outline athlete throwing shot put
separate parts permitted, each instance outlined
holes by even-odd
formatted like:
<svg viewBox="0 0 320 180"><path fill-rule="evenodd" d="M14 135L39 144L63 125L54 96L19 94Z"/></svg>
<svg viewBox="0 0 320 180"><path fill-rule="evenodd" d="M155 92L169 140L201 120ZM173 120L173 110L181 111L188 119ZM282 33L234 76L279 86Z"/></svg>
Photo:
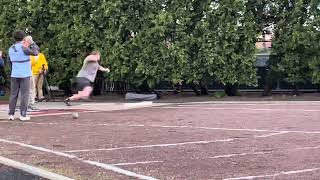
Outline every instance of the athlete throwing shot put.
<svg viewBox="0 0 320 180"><path fill-rule="evenodd" d="M93 83L96 77L97 72L98 70L106 72L110 72L109 68L105 68L99 65L99 61L101 56L99 51L93 51L91 54L86 57L83 63L83 65L81 69L78 73L76 77L77 88L79 89L78 93L73 95L65 100L64 102L67 106L71 106L71 102L76 100L83 99L88 99L90 95L93 90Z"/></svg>

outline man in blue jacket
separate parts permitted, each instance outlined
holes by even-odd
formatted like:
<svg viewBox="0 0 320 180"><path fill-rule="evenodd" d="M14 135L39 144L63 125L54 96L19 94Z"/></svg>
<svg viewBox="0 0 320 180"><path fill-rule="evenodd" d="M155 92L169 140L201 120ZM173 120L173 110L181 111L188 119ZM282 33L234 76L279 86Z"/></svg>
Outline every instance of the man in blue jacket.
<svg viewBox="0 0 320 180"><path fill-rule="evenodd" d="M19 30L13 33L13 38L15 39L16 43L11 46L8 53L9 61L11 64L11 85L9 105L9 120L14 120L14 115L17 101L19 92L21 93L20 114L19 120L24 121L30 120L30 117L27 116L27 110L28 102L30 87L30 78L32 75L31 64L29 55L33 55L35 56L39 54L39 49L33 48L29 48L32 47L29 41L22 41L26 35L24 32Z"/></svg>

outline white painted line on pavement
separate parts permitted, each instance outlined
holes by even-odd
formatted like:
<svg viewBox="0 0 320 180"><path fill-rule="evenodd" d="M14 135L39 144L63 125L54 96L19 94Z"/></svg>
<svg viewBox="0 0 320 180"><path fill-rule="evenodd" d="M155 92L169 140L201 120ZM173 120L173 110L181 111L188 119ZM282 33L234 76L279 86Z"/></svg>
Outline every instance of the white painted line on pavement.
<svg viewBox="0 0 320 180"><path fill-rule="evenodd" d="M113 106L120 105L120 103L106 103L100 102L102 103L97 102L99 103L86 103L80 104L78 105L85 106Z"/></svg>
<svg viewBox="0 0 320 180"><path fill-rule="evenodd" d="M290 152L303 150L320 149L320 146L315 146L313 147L305 147L290 149L279 150L269 151L252 152L246 153L241 153L231 154L221 155L210 157L208 157L208 159L212 159L225 158L236 157L240 156L257 155L261 155L270 154L276 152Z"/></svg>
<svg viewBox="0 0 320 180"><path fill-rule="evenodd" d="M176 107L156 107L154 108L169 109L192 109L209 110L242 110L259 111L296 111L313 112L320 112L320 110L301 109L290 109L286 108L282 109L276 108L275 109L269 108L238 108L220 107L222 108L214 107L210 108L206 107L190 107L182 106L178 106Z"/></svg>
<svg viewBox="0 0 320 180"><path fill-rule="evenodd" d="M249 176L242 177L226 178L223 180L249 180L253 179L273 177L273 178L277 176L286 175L299 174L309 172L319 171L320 169L320 168L313 168L311 169L307 169L292 171L286 171L273 174L265 175Z"/></svg>
<svg viewBox="0 0 320 180"><path fill-rule="evenodd" d="M152 177L138 174L137 174L133 172L119 168L118 167L107 164L102 163L94 161L88 160L83 160L83 162L103 168L107 170L109 170L122 174L132 177L139 178L137 179L150 180L158 180Z"/></svg>
<svg viewBox="0 0 320 180"><path fill-rule="evenodd" d="M73 111L71 111L69 112L53 113L42 113L30 114L30 117L38 117L49 116L64 115L68 115L73 113ZM77 113L91 113L100 112L102 111L87 110L82 111Z"/></svg>
<svg viewBox="0 0 320 180"><path fill-rule="evenodd" d="M286 131L282 131L282 132L275 133L263 135L257 136L254 137L257 138L262 138L274 136L284 134L290 133Z"/></svg>
<svg viewBox="0 0 320 180"><path fill-rule="evenodd" d="M272 132L272 134L262 135L265 136L272 136L280 134L290 133L305 134L320 134L320 131L303 131L295 130L297 131L292 130L288 131L289 130L277 130L257 129L250 129L230 128L222 128L208 127L188 126L167 125L151 125L145 124L147 125L141 124L123 124L107 123L97 124L89 123L91 124L83 123L74 123L71 125L82 126L92 126L90 127L99 126L111 126L130 127L148 127L167 128L187 129L201 129L208 130L227 131L238 131L257 132ZM59 123L44 123L28 122L24 122L24 124L35 124L42 125L40 124L47 125L59 125ZM10 121L4 121L2 122L13 123Z"/></svg>
<svg viewBox="0 0 320 180"><path fill-rule="evenodd" d="M134 124L121 124L109 123L95 124L89 123L91 124L82 123L78 124L76 123L72 125L83 126L111 126L130 127L149 127L164 128L168 128L187 129L201 129L208 130L227 131L238 131L257 132L272 132L271 134L263 135L261 136L272 136L282 134L290 133L307 134L320 134L320 131L296 131L290 130L292 131L284 130L277 130L257 129L250 129L230 128L222 128L208 127L188 126L167 125L162 125ZM28 123L33 124L33 122L25 122ZM34 123L40 125L41 123ZM55 125L55 123L51 123L54 125ZM46 124L47 123L42 123L44 124ZM10 121L5 121L8 122Z"/></svg>
<svg viewBox="0 0 320 180"><path fill-rule="evenodd" d="M83 160L83 159L76 156L61 152L47 149L42 147L34 146L18 142L6 140L4 139L0 139L0 142L18 145L19 146L30 148L36 150L53 154L71 159L75 159L85 163L88 164L94 165L98 167L100 167L106 170L108 170L122 174L128 176L146 180L156 180L156 179L149 176L142 175L126 170L116 167L111 165L98 162L94 161L87 160Z"/></svg>
<svg viewBox="0 0 320 180"><path fill-rule="evenodd" d="M147 145L135 146L127 147L109 148L92 149L74 150L64 151L62 152L69 153L84 152L101 151L110 151L126 149L130 149L147 148L162 147L179 146L193 144L207 144L219 142L228 142L236 140L234 139L222 139L222 140L204 141L186 142L181 143L167 144L163 144Z"/></svg>
<svg viewBox="0 0 320 180"><path fill-rule="evenodd" d="M146 106L150 106L154 103L151 101L142 101L144 102L132 103L124 103L124 106L127 107L137 107Z"/></svg>
<svg viewBox="0 0 320 180"><path fill-rule="evenodd" d="M255 152L251 153L245 153L233 154L221 155L210 157L207 158L211 159L225 158L236 157L240 156L255 155L260 155L269 154L272 152Z"/></svg>
<svg viewBox="0 0 320 180"><path fill-rule="evenodd" d="M73 179L57 174L35 167L19 162L13 160L0 156L0 164L4 164L4 165L12 167L16 169L23 170L21 171L27 172L36 176L51 180L73 180Z"/></svg>
<svg viewBox="0 0 320 180"><path fill-rule="evenodd" d="M316 146L312 147L308 147L296 148L296 150L303 150L316 149L320 149L320 146Z"/></svg>
<svg viewBox="0 0 320 180"><path fill-rule="evenodd" d="M111 164L114 166L126 166L131 165L144 164L159 163L163 163L163 161L146 161L142 162L137 162L129 163L125 163Z"/></svg>
<svg viewBox="0 0 320 180"><path fill-rule="evenodd" d="M241 131L258 132L273 132L277 133L280 132L284 132L282 131L273 130L255 129L247 129L229 128L222 128L206 127L188 126L167 125L145 125L141 124L137 125L125 124L113 124L103 123L101 124L90 124L93 126L116 126L133 127L149 127L166 128L179 128L196 129L214 130L237 131ZM291 131L287 131L285 132L289 132ZM319 133L320 133L320 132L316 132ZM80 123L79 125L81 125ZM84 125L83 123L82 125Z"/></svg>
<svg viewBox="0 0 320 180"><path fill-rule="evenodd" d="M297 105L302 106L300 105L312 106L312 107L316 106L320 106L320 100L318 104L295 104L281 103L283 104L275 103L216 103L198 104L188 104L190 103L182 104L176 104L177 106L182 107L208 107L215 106L213 107L226 105L231 106L273 106L271 107L278 106L286 106L295 107ZM173 104L167 104L170 105L175 105Z"/></svg>
<svg viewBox="0 0 320 180"><path fill-rule="evenodd" d="M80 105L83 106L90 106L88 107L95 106L103 106L105 107L110 106L114 107L115 106L119 106L120 110L122 106L123 107L136 107L149 106L153 105L153 102L151 101L141 101L143 102L139 102L125 103L85 103Z"/></svg>
<svg viewBox="0 0 320 180"><path fill-rule="evenodd" d="M303 104L310 105L320 105L320 101L204 101L202 102L195 102L177 103L171 103L174 104L184 105L187 104L196 104L194 105L201 104L230 104L234 105L251 104L266 105L270 104L283 105L305 105Z"/></svg>
<svg viewBox="0 0 320 180"><path fill-rule="evenodd" d="M275 130L257 129L249 129L231 128L222 128L206 127L188 126L175 126L157 125L145 125L145 127L152 127L169 128L184 128L197 129L214 130L231 131L240 131L257 132L266 132L283 133L293 133L310 134L320 134L320 131L287 131Z"/></svg>

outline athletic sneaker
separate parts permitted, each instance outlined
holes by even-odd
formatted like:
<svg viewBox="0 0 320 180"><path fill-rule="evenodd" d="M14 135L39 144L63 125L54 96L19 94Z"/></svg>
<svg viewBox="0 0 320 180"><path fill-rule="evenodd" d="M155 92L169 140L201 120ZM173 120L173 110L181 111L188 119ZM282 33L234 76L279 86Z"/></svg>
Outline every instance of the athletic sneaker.
<svg viewBox="0 0 320 180"><path fill-rule="evenodd" d="M71 106L70 99L68 98L64 100L64 102L66 105L67 106Z"/></svg>
<svg viewBox="0 0 320 180"><path fill-rule="evenodd" d="M46 102L48 101L44 98L40 98L42 99L36 99L35 102Z"/></svg>
<svg viewBox="0 0 320 180"><path fill-rule="evenodd" d="M9 116L8 120L13 121L15 119L14 115L9 115Z"/></svg>
<svg viewBox="0 0 320 180"><path fill-rule="evenodd" d="M19 117L20 121L26 121L30 120L30 117L26 116L21 116Z"/></svg>
<svg viewBox="0 0 320 180"><path fill-rule="evenodd" d="M34 106L28 106L27 111L32 112L36 112L40 110L36 107Z"/></svg>

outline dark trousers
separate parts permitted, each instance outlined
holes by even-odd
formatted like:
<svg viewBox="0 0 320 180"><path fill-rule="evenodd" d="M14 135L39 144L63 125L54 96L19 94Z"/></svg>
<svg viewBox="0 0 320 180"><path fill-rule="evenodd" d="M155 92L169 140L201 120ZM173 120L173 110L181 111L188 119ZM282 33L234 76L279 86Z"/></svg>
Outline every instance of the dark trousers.
<svg viewBox="0 0 320 180"><path fill-rule="evenodd" d="M21 116L26 116L27 112L28 101L29 97L30 85L30 77L22 78L13 78L12 76L11 81L11 90L9 104L9 115L14 115L18 97L20 91L21 94L20 111Z"/></svg>

